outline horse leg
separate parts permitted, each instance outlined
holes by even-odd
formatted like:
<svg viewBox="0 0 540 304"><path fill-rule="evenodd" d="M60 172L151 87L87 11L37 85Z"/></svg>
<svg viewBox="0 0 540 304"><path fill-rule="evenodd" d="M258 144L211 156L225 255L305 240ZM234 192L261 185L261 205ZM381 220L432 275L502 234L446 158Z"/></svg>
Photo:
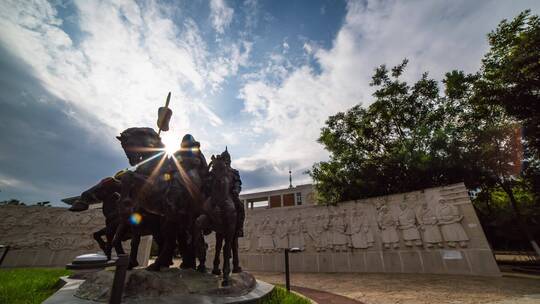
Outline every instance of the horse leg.
<svg viewBox="0 0 540 304"><path fill-rule="evenodd" d="M107 251L108 244L107 243L103 241L102 236L105 235L106 235L106 227L105 227L93 233L93 238L95 239L99 246L106 255L107 255L108 259L110 259L110 252Z"/></svg>
<svg viewBox="0 0 540 304"><path fill-rule="evenodd" d="M199 265L197 267L197 271L205 273L206 271L206 254L207 246L205 242L203 234L201 233L200 235L195 237L199 238L196 249L197 249L197 256L199 261Z"/></svg>
<svg viewBox="0 0 540 304"><path fill-rule="evenodd" d="M225 238L224 246L223 251L223 277L222 286L229 286L230 284L229 280L230 272L230 263L232 239L228 234Z"/></svg>
<svg viewBox="0 0 540 304"><path fill-rule="evenodd" d="M120 254L125 254L125 251L124 250L121 242L118 242L118 243L114 245L114 248L118 256ZM112 235L111 238L112 240Z"/></svg>
<svg viewBox="0 0 540 304"><path fill-rule="evenodd" d="M193 246L197 255L200 264L197 269L201 272L205 272L206 270L205 261L206 263L206 251L203 233L204 228L209 225L208 221L208 217L205 215L200 215L195 221L193 226L192 233Z"/></svg>
<svg viewBox="0 0 540 304"><path fill-rule="evenodd" d="M105 235L106 241L106 249L105 253L109 261L111 258L113 245L112 247L112 244L114 236L114 229L113 231L110 227L106 227ZM118 255L118 250L117 253Z"/></svg>
<svg viewBox="0 0 540 304"><path fill-rule="evenodd" d="M120 223L116 228L114 234L114 236L112 240L112 246L115 248L121 247L122 246L121 242L123 237L129 224L125 223Z"/></svg>
<svg viewBox="0 0 540 304"><path fill-rule="evenodd" d="M189 234L186 227L182 226L178 234L178 244L179 250L182 260L180 267L181 269L185 269L196 268L194 257L194 253L191 247L188 243Z"/></svg>
<svg viewBox="0 0 540 304"><path fill-rule="evenodd" d="M238 237L236 234L233 238L232 249L232 259L233 267L232 272L234 273L238 273L242 272L242 269L239 264L238 247Z"/></svg>
<svg viewBox="0 0 540 304"><path fill-rule="evenodd" d="M117 255L125 253L122 246L122 243L120 242L113 246L113 239L114 239L115 233L118 227L118 222L114 223L108 223L106 227L105 235L107 243L107 251L106 253L109 260L111 259L112 249L114 246L115 252L116 250ZM120 239L123 239L123 236L121 236Z"/></svg>
<svg viewBox="0 0 540 304"><path fill-rule="evenodd" d="M220 257L221 251L223 244L223 235L220 233L215 232L215 253L214 257L212 274L219 275L221 275L221 270L219 269L220 263Z"/></svg>
<svg viewBox="0 0 540 304"><path fill-rule="evenodd" d="M174 220L170 219L166 219L163 226L163 249L160 249L159 255L155 262L148 266L146 269L152 271L159 271L161 267L169 267L174 253L174 249L176 244L176 230L177 224Z"/></svg>
<svg viewBox="0 0 540 304"><path fill-rule="evenodd" d="M227 211L227 219L225 223L229 225L224 225L224 231L225 243L223 251L223 255L224 259L223 264L223 279L222 286L230 286L229 278L231 270L230 267L230 261L232 250L232 246L234 238L236 235L236 214L234 213L234 209Z"/></svg>
<svg viewBox="0 0 540 304"><path fill-rule="evenodd" d="M158 255L159 256L163 247L163 240L162 236L161 231L160 229L154 229L152 232L152 236L156 243L158 247L157 253ZM169 265L171 265L170 263Z"/></svg>
<svg viewBox="0 0 540 304"><path fill-rule="evenodd" d="M138 250L140 242L141 234L141 229L138 228L140 227L133 227L132 229L132 233L131 246L129 258L128 270L130 270L139 265L138 261L137 260Z"/></svg>

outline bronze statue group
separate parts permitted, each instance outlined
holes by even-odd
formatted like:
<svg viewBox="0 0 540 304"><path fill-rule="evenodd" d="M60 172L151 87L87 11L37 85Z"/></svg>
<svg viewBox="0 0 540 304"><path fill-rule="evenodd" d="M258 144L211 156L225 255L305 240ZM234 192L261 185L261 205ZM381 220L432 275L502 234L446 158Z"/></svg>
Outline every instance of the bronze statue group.
<svg viewBox="0 0 540 304"><path fill-rule="evenodd" d="M231 271L230 260L232 256L232 272L242 272L238 258L238 238L243 236L244 207L239 198L241 183L239 172L231 167L231 158L227 149L222 153L211 157L211 161L208 165L198 143L189 133L182 138L179 149L173 156L164 152L164 146L158 133L153 128L129 128L117 136L133 169L121 171L114 176L103 179L98 184L82 193L79 200L74 203L70 210L77 211L87 210L89 204L102 202L106 226L94 234L95 239L110 260L113 247L118 255L124 253L121 242L131 238L130 269L137 266L137 252L141 236L152 235L158 246L158 257L145 269L155 271L173 265L173 257L177 254L181 256L182 262L180 267L186 269L191 268L205 273L206 252L208 247L203 237L215 231L216 247L212 273L218 275L223 274L223 285L228 286ZM220 270L220 253L223 249L223 266Z"/></svg>

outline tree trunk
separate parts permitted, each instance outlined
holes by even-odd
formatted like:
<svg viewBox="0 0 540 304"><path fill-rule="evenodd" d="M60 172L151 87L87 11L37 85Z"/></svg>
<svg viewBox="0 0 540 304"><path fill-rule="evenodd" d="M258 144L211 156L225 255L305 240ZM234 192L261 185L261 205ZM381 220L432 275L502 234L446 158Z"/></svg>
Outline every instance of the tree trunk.
<svg viewBox="0 0 540 304"><path fill-rule="evenodd" d="M516 218L516 222L521 230L525 235L527 239L530 243L537 255L540 256L540 248L532 235L529 230L526 223L524 223L521 215L519 207L513 193L512 187L503 182L499 183L503 189L507 194L509 196L510 202Z"/></svg>

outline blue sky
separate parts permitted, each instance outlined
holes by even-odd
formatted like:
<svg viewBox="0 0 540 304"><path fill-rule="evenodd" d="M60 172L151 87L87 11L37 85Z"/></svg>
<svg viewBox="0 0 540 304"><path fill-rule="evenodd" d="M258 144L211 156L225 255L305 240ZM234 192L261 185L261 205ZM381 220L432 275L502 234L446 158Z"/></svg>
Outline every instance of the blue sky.
<svg viewBox="0 0 540 304"><path fill-rule="evenodd" d="M538 14L540 1L268 1L257 0L235 1L222 0L162 1L5 1L0 3L0 200L16 198L29 202L49 200L57 204L61 198L78 194L102 178L128 166L125 156L114 136L126 128L134 126L155 126L157 108L162 105L168 91L172 92L171 106L174 112L170 131L162 136L167 144L178 144L182 136L189 132L202 143L203 152L209 157L228 146L233 158L233 166L240 170L246 191L288 185L288 168L293 171L295 184L311 182L304 172L315 162L327 159L328 155L316 140L327 117L357 104L370 105L372 91L368 84L374 68L381 64L396 64L406 57L410 60L407 78L413 82L425 70L438 80L447 70L458 69L473 72L479 68L481 56L487 51L486 35L504 18L511 18L528 7Z"/></svg>

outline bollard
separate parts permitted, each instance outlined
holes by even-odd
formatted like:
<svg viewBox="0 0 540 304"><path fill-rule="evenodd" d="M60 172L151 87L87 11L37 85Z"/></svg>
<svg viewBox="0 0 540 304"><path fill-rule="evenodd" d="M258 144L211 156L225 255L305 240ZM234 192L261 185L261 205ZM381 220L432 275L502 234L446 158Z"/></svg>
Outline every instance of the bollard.
<svg viewBox="0 0 540 304"><path fill-rule="evenodd" d="M288 248L284 249L285 263L285 271L286 289L289 293L290 291L290 280L289 261L289 252L293 253L302 251L299 249L301 248L294 247L292 248Z"/></svg>
<svg viewBox="0 0 540 304"><path fill-rule="evenodd" d="M290 282L289 263L289 250L287 247L284 251L285 257L285 271L286 285L286 289L289 293L290 291Z"/></svg>
<svg viewBox="0 0 540 304"><path fill-rule="evenodd" d="M121 303L125 279L128 266L129 262L128 254L120 254L115 264L116 266L110 298L109 300L109 304L119 304Z"/></svg>

